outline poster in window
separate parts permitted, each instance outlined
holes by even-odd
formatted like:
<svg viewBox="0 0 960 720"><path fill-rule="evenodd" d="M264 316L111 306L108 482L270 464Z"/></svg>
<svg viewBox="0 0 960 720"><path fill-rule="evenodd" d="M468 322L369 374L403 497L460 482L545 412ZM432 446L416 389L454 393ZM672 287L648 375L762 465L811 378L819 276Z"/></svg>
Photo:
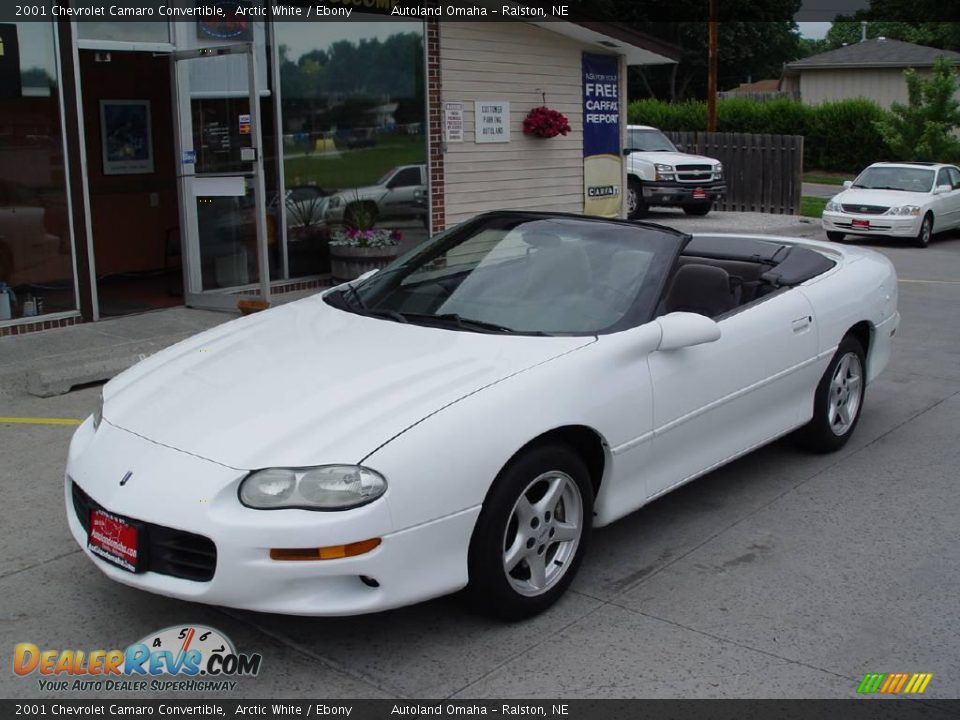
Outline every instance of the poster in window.
<svg viewBox="0 0 960 720"><path fill-rule="evenodd" d="M154 172L150 100L100 100L100 111L103 171L105 175L140 174L148 174Z"/></svg>

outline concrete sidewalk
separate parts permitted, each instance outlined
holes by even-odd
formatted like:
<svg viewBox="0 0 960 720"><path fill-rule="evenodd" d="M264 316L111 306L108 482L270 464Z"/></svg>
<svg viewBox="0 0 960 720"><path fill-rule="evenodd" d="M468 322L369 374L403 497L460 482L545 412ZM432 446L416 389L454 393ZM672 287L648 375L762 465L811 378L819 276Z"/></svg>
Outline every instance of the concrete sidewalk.
<svg viewBox="0 0 960 720"><path fill-rule="evenodd" d="M222 312L176 307L47 331L0 338L0 397L27 393L41 397L49 397L69 392L73 387L107 380L131 366L144 357L198 333L239 316L239 312ZM288 293L273 298L274 306L287 303L318 292L314 289Z"/></svg>

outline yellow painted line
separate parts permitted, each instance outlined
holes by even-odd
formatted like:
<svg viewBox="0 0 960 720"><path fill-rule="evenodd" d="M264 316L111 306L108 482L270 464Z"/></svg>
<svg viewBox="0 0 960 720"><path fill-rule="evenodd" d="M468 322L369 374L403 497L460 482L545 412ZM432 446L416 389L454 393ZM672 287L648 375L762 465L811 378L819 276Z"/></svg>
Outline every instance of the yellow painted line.
<svg viewBox="0 0 960 720"><path fill-rule="evenodd" d="M942 280L920 279L908 279L902 278L898 280L901 283L932 284L960 284L960 281L954 280Z"/></svg>
<svg viewBox="0 0 960 720"><path fill-rule="evenodd" d="M70 418L41 418L19 417L0 417L0 424L23 424L46 425L63 425L74 426L82 424L83 420Z"/></svg>

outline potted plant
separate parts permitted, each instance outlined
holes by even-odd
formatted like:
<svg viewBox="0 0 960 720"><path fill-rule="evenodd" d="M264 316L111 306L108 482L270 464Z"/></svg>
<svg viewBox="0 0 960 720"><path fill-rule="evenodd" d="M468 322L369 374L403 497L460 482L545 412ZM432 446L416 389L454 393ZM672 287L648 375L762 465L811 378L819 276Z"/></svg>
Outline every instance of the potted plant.
<svg viewBox="0 0 960 720"><path fill-rule="evenodd" d="M571 131L568 119L561 113L545 106L540 106L530 110L523 122L523 130L524 134L547 139L561 135L565 135Z"/></svg>
<svg viewBox="0 0 960 720"><path fill-rule="evenodd" d="M317 274L330 271L330 255L328 243L330 232L324 220L326 197L320 193L305 198L297 199L288 196L286 203L290 261L290 266L296 268L299 274Z"/></svg>
<svg viewBox="0 0 960 720"><path fill-rule="evenodd" d="M336 229L332 234L330 244L331 272L335 280L342 281L352 280L373 269L381 269L391 262L398 254L398 247L401 236L399 230L377 229L360 229L349 227Z"/></svg>

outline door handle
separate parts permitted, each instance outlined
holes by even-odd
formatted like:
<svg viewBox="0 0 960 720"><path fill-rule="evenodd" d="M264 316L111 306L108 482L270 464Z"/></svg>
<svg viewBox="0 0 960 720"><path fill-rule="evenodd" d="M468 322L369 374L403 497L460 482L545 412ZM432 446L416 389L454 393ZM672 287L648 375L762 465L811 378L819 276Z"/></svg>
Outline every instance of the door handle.
<svg viewBox="0 0 960 720"><path fill-rule="evenodd" d="M806 331L810 326L812 322L812 316L808 315L791 321L792 329L794 333L800 333Z"/></svg>

